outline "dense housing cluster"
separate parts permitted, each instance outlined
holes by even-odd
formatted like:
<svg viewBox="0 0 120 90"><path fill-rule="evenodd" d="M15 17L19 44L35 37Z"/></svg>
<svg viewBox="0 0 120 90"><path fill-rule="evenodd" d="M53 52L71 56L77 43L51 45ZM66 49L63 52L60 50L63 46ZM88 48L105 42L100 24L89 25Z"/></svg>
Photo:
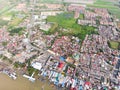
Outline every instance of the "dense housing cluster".
<svg viewBox="0 0 120 90"><path fill-rule="evenodd" d="M50 84L53 84L59 88L67 90L89 90L93 89L98 90L107 90L105 89L112 90L114 89L119 90L120 88L120 49L119 51L120 43L119 44L120 36L120 32L117 26L113 16L109 13L107 9L99 8L88 8L83 5L75 4L66 5L66 6L59 4L36 4L36 6L32 6L27 9L25 4L19 4L16 8L21 11L33 11L30 13L34 14L32 17L33 20L29 20L31 17L27 17L20 23L18 23L20 27L28 26L25 28L18 28L15 24L14 28L12 27L4 27L0 28L0 60L8 60L10 63L10 67L8 63L6 68L2 61L0 64L3 64L0 70L8 74L13 75L12 77L17 76L13 72L13 66L21 70L23 76L28 78L32 81L35 81L34 74L41 76L45 79L45 78L49 80ZM117 42L116 48L114 49L110 47L113 43L111 45L111 41ZM24 16L21 15L21 14L16 16L20 18ZM40 13L37 12L39 9ZM26 74L29 75L30 76L26 76Z"/></svg>

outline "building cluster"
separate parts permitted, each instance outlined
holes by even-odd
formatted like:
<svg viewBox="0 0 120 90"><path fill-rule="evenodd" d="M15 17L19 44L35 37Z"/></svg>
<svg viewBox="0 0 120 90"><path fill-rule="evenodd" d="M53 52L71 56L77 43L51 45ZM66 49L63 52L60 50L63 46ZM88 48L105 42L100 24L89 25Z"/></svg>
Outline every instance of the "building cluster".
<svg viewBox="0 0 120 90"><path fill-rule="evenodd" d="M87 4L93 4L94 2L94 0L79 0L81 1L77 0L72 1L74 0L64 0L65 3L79 3L84 5Z"/></svg>
<svg viewBox="0 0 120 90"><path fill-rule="evenodd" d="M111 16L108 11L107 9L101 9L97 8L94 10L97 15L98 16L102 17L99 19L100 24L103 25L109 25L113 26L114 24L114 23Z"/></svg>
<svg viewBox="0 0 120 90"><path fill-rule="evenodd" d="M103 52L110 53L112 52L112 49L110 49L107 42L108 40L105 38L99 35L91 34L93 35L86 35L86 37L82 44L81 51L82 52L95 53Z"/></svg>
<svg viewBox="0 0 120 90"><path fill-rule="evenodd" d="M80 13L83 13L85 10L85 6L81 6L76 4L72 4L68 6L68 11L74 11L75 12L74 17L74 18L78 19L76 18L79 18Z"/></svg>
<svg viewBox="0 0 120 90"><path fill-rule="evenodd" d="M16 34L12 36L9 35L9 34L4 27L0 29L0 52L3 56L7 56L8 58L13 60L13 62L25 63L28 60L33 61L29 64L32 65L30 66L40 71L38 75L42 75L45 79L45 77L48 77L49 81L55 85L60 88L67 88L67 90L93 90L91 89L100 90L107 90L105 89L112 90L114 89L119 90L120 88L120 51L109 48L108 43L109 40L118 40L120 37L120 33L119 33L114 25L114 22L111 16L106 9L102 9L94 8L87 10L83 7L75 4L73 6L73 4L69 6L68 7L68 11L74 11L75 13L75 18L79 18L80 14L84 14L84 20L78 19L78 24L84 25L88 25L97 27L98 25L98 33L100 34L96 34L86 35L86 36L82 43L81 41L78 37L72 36L61 36L57 33L50 35L44 35L37 27L31 28L28 24L28 31L22 35L20 35L20 36ZM57 14L55 11L50 11L48 12L41 12L41 16L40 17L41 21L51 14L50 12ZM58 4L52 5L46 4L40 7L55 9L61 8L61 6L56 5ZM33 15L34 20L38 20L39 16ZM21 25L25 25L31 21L27 20ZM1 52L2 50L6 52ZM61 11L57 11L60 12L61 14Z"/></svg>
<svg viewBox="0 0 120 90"><path fill-rule="evenodd" d="M120 37L120 33L116 25L116 23L112 16L113 15L110 15L107 9L93 8L85 9L85 6L75 5L76 4L72 4L68 6L68 11L74 11L75 15L74 13L74 18L78 19L77 20L77 23L81 25L87 25L91 26L98 27L97 30L98 28L98 33L105 38L110 39L108 40L113 40L118 41ZM83 19L81 18L79 18L81 13L82 16L83 14Z"/></svg>
<svg viewBox="0 0 120 90"><path fill-rule="evenodd" d="M0 29L0 42L8 41L9 35L10 34L6 31L5 27L1 28Z"/></svg>
<svg viewBox="0 0 120 90"><path fill-rule="evenodd" d="M105 26L101 25L98 27L98 31L101 36L110 40L112 40L119 41L120 35L119 31L113 26Z"/></svg>
<svg viewBox="0 0 120 90"><path fill-rule="evenodd" d="M84 14L84 20L82 20L78 19L78 23L84 25L89 25L97 27L98 25L98 31L99 35L94 34L88 35L87 34L85 38L83 41L81 46L79 45L80 40L76 37L66 36L58 36L58 34L48 35L45 36L47 48L51 49L46 51L50 53L48 54L42 53L44 54L40 55L39 59L35 59L34 64L34 65L38 65L39 69L41 73L39 74L44 77L48 77L51 83L55 84L56 86L64 88L64 87L69 89L67 90L89 90L94 89L98 90L103 89L111 89L115 88L116 90L120 88L120 84L119 80L120 76L119 67L120 67L119 63L120 57L119 59L119 54L120 54L119 50L114 50L110 48L109 49L108 42L110 40L118 40L119 36L119 33L116 28L114 24L114 22L111 16L107 10L105 9L100 9L96 8L88 10L87 10L83 7L76 5L71 5L69 6L68 7L68 11L74 11L75 13L75 18L79 18L79 14ZM36 62L40 63L42 64L35 64ZM48 58L44 59L42 59L46 57Z"/></svg>
<svg viewBox="0 0 120 90"><path fill-rule="evenodd" d="M46 4L38 4L35 6L39 8L38 9L43 11L48 10L62 10L63 6L62 4L48 4L44 3Z"/></svg>
<svg viewBox="0 0 120 90"><path fill-rule="evenodd" d="M120 74L118 70L116 72L116 69L113 70L113 67L115 67L111 65L107 62L108 58L103 53L99 54L93 54L81 53L77 55L76 54L77 59L69 57L65 58L67 57L56 55L50 52L53 52L49 50L49 53L48 58L43 62L41 62L45 60L41 59L39 59L39 61L32 62L34 63L34 65L33 67L40 70L40 76L41 74L44 78L47 77L48 77L49 81L54 84L60 88L68 88L68 90L80 90L95 89L99 90L103 88L104 89L106 88L111 89L116 88L116 90L119 88L119 74ZM119 67L119 59L117 58L114 60L117 61L115 65L117 66L115 68L120 68ZM73 62L77 61L77 64ZM44 57L44 55L40 55L43 57Z"/></svg>
<svg viewBox="0 0 120 90"><path fill-rule="evenodd" d="M119 80L120 76L119 67L120 69L119 63L120 57L119 59L119 54L120 52L117 50L110 49L107 43L107 39L103 37L100 35L87 35L85 39L82 44L81 48L79 47L77 48L78 43L73 43L75 40L75 42L80 41L75 37L67 37L69 36L56 37L56 35L49 35L51 36L46 36L47 41L47 45L49 46L51 50L48 50L40 55L39 56L38 58L34 59L32 64L34 68L40 70L40 73L38 73L44 77L48 77L49 81L57 86L57 87L62 88L66 88L69 90L86 90L95 89L97 90L104 89L106 88L112 90L110 89L116 88L116 90L119 88L119 84L120 84ZM75 46L75 47L72 46L76 45ZM68 52L73 52L71 53Z"/></svg>
<svg viewBox="0 0 120 90"><path fill-rule="evenodd" d="M74 11L75 13L74 18L76 18L77 19L78 17L78 24L85 25L95 26L95 27L99 25L104 25L107 26L105 25L109 26L107 25L114 26L114 22L111 15L109 13L107 9L93 8L87 9L89 10L85 9L85 6L75 5L76 4L72 4L68 6L68 11ZM79 15L82 14L83 14L84 17L83 20L79 19Z"/></svg>
<svg viewBox="0 0 120 90"><path fill-rule="evenodd" d="M39 26L41 30L48 31L52 26L52 24L46 22L47 17L50 16L56 16L56 15L64 12L64 6L61 4L43 4L35 2L35 4L32 4L28 9L32 14L33 15L32 18L32 22L35 22L31 24L33 24L33 26Z"/></svg>
<svg viewBox="0 0 120 90"><path fill-rule="evenodd" d="M17 5L16 8L18 11L25 11L25 13L27 9L26 4L22 3L21 3Z"/></svg>
<svg viewBox="0 0 120 90"><path fill-rule="evenodd" d="M90 20L78 20L78 24L83 25L88 25L89 24L93 26L96 25L96 21Z"/></svg>
<svg viewBox="0 0 120 90"><path fill-rule="evenodd" d="M87 10L84 12L84 16L85 20L89 20L93 22L96 22L96 24L93 23L90 23L95 26L97 24L104 25L109 25L113 26L114 24L114 23L111 16L108 11L107 9L103 9L95 8L96 9L92 8L94 9Z"/></svg>
<svg viewBox="0 0 120 90"><path fill-rule="evenodd" d="M11 36L10 33L7 31L5 30L8 28L3 27L5 28L1 28L0 33L1 38L0 39L0 43L1 41L0 46L0 55L2 55L8 57L10 59L14 62L18 62L23 63L33 56L37 54L38 50L34 49L34 48L30 43L28 39L24 36L24 34L20 36L16 34L17 35Z"/></svg>
<svg viewBox="0 0 120 90"><path fill-rule="evenodd" d="M91 8L93 9L88 10L84 7L77 5L73 4L69 6L68 7L68 11L74 11L75 13L74 18L79 18L80 14L84 14L84 20L78 19L78 24L84 25L88 25L98 27L98 34L96 34L86 35L86 36L81 45L80 46L80 41L77 37L69 36L58 36L58 33L57 33L50 35L46 35L45 34L44 39L46 39L46 46L48 50L44 52L39 54L37 58L34 59L31 65L40 71L39 75L41 75L45 78L46 77L48 77L49 81L55 85L60 88L66 88L69 90L89 90L94 89L99 90L103 89L108 89L112 90L113 88L117 90L119 90L120 88L120 74L119 70L120 66L119 64L120 56L119 58L120 51L111 49L108 45L108 41L111 40L118 40L119 36L119 33L114 24L113 18L111 16L107 10L105 9ZM37 36L37 32L33 37L34 39L34 36Z"/></svg>
<svg viewBox="0 0 120 90"><path fill-rule="evenodd" d="M78 38L74 37L70 37L70 38L67 36L61 36L63 37L55 38L54 37L54 41L52 46L51 47L52 51L56 53L57 53L62 56L63 54L63 56L66 55L67 56L75 54L73 53L78 53L80 49L79 40ZM50 42L47 44L51 43L53 42Z"/></svg>

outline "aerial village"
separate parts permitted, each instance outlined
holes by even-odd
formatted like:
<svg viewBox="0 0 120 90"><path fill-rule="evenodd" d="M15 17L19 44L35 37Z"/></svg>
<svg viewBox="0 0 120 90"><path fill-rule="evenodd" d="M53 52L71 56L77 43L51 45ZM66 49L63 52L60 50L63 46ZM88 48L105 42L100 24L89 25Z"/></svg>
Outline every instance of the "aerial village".
<svg viewBox="0 0 120 90"><path fill-rule="evenodd" d="M88 8L84 5L74 4L70 4L65 6L62 4L41 4L34 6L30 6L29 8L24 4L22 3L17 5L15 9L26 12L31 10L32 15L32 19L30 15L26 18L25 18L23 22L19 23L19 27L26 27L22 34L15 33L11 35L11 32L7 31L8 27L4 26L0 28L0 72L6 74L13 79L17 79L17 74L18 72L26 78L33 82L37 79L43 81L47 79L49 83L54 85L59 90L120 90L120 43L117 49L110 47L112 41L120 41L120 31L116 23L117 19L112 16L107 9L99 8ZM50 22L47 18L50 16L56 17L55 16L65 12L72 13L73 19L77 21L75 23L79 26L85 26L94 27L94 31L85 34L84 38L82 39L77 34L73 35L69 33L71 30L70 28L58 27L56 29L56 22ZM40 12L35 13L38 9ZM22 18L21 14L17 15ZM36 74L38 78L35 78ZM69 18L69 15L67 14ZM84 29L83 32L84 34Z"/></svg>

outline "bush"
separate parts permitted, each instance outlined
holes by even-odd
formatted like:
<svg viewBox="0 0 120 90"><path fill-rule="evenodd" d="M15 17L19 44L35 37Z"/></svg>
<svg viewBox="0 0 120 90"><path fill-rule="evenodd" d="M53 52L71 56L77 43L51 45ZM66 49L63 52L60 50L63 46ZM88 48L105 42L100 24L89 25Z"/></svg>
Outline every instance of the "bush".
<svg viewBox="0 0 120 90"><path fill-rule="evenodd" d="M24 30L24 28L22 27L16 28L12 28L12 26L10 32L9 30L10 34L10 35L19 34L17 35L22 35Z"/></svg>
<svg viewBox="0 0 120 90"><path fill-rule="evenodd" d="M33 67L29 66L28 65L27 70L29 75L31 76L32 74L35 70Z"/></svg>
<svg viewBox="0 0 120 90"><path fill-rule="evenodd" d="M26 64L25 63L15 62L14 65L14 67L19 68L19 67L22 68L26 66Z"/></svg>

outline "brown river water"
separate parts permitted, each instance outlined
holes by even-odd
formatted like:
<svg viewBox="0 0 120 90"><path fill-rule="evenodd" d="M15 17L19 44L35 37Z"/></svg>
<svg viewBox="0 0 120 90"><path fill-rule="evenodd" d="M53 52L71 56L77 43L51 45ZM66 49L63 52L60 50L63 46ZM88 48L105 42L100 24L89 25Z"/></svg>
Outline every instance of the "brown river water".
<svg viewBox="0 0 120 90"><path fill-rule="evenodd" d="M17 76L19 77L15 80L11 79L11 78L4 74L1 74L0 72L0 90L55 90L55 88L50 85L49 86L47 81L46 83L40 82L40 80L36 80L35 82L31 82L27 79L22 77L23 76ZM44 89L41 88L44 87Z"/></svg>

